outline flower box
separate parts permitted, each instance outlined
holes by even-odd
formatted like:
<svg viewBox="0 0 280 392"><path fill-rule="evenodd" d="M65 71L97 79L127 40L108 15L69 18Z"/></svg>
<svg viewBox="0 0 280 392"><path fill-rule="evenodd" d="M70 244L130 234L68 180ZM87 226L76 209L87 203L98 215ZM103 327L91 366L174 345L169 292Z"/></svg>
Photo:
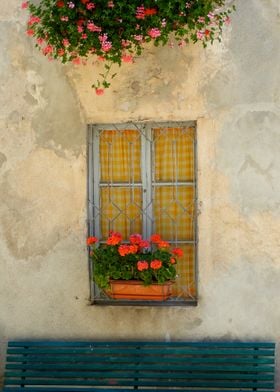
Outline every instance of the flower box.
<svg viewBox="0 0 280 392"><path fill-rule="evenodd" d="M172 295L172 291L173 281L168 281L162 284L155 283L148 286L144 286L143 282L135 280L110 280L110 288L106 290L106 294L113 299L141 300L149 300L160 301L167 300Z"/></svg>

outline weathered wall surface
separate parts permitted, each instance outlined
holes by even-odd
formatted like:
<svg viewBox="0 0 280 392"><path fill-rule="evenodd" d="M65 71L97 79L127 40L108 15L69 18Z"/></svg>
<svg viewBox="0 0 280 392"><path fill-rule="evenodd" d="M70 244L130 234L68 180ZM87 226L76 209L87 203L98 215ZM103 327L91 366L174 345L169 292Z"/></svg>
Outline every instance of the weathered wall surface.
<svg viewBox="0 0 280 392"><path fill-rule="evenodd" d="M145 57L137 59L136 64L123 66L110 91L98 98L90 88L91 82L99 71L97 65L82 68L65 66L49 62L38 53L24 33L25 14L20 10L20 0L2 0L0 19L0 77L1 83L0 110L0 339L3 349L8 338L30 338L203 339L216 338L250 340L255 339L280 341L280 234L280 82L280 53L279 49L280 9L278 0L236 0L238 11L233 17L232 25L225 32L223 42L205 50L199 47L147 49ZM85 242L86 232L86 124L90 122L125 122L131 120L198 120L199 196L201 213L199 217L199 305L194 308L146 308L88 307L88 278Z"/></svg>

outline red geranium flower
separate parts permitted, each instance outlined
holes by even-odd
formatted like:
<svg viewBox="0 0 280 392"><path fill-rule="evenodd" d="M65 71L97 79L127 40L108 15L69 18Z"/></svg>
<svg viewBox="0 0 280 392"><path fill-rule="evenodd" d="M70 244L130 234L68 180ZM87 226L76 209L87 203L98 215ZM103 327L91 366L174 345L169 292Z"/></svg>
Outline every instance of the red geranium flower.
<svg viewBox="0 0 280 392"><path fill-rule="evenodd" d="M144 12L145 16L153 15L157 14L157 9L153 8L146 8Z"/></svg>
<svg viewBox="0 0 280 392"><path fill-rule="evenodd" d="M87 245L89 246L94 244L99 240L95 237L93 236L91 236L87 238Z"/></svg>
<svg viewBox="0 0 280 392"><path fill-rule="evenodd" d="M138 261L137 264L137 269L140 271L147 270L149 267L148 262L143 260L144 261Z"/></svg>
<svg viewBox="0 0 280 392"><path fill-rule="evenodd" d="M159 241L157 244L159 248L167 248L171 245L166 241Z"/></svg>
<svg viewBox="0 0 280 392"><path fill-rule="evenodd" d="M65 6L64 1L60 0L59 1L58 0L56 4L58 8L61 8Z"/></svg>
<svg viewBox="0 0 280 392"><path fill-rule="evenodd" d="M156 270L161 268L162 266L162 261L160 260L155 259L151 261L150 265L152 269Z"/></svg>
<svg viewBox="0 0 280 392"><path fill-rule="evenodd" d="M110 235L106 242L109 245L115 245L119 244L122 240L122 235L120 233L116 232L110 232ZM98 90L97 88L96 90Z"/></svg>
<svg viewBox="0 0 280 392"><path fill-rule="evenodd" d="M130 243L135 244L139 244L141 242L142 238L143 237L139 234L132 234L132 236L131 234L129 238L130 242Z"/></svg>
<svg viewBox="0 0 280 392"><path fill-rule="evenodd" d="M183 250L180 248L174 248L172 251L173 254L178 257L182 257L183 255Z"/></svg>
<svg viewBox="0 0 280 392"><path fill-rule="evenodd" d="M152 236L151 234L150 241L154 243L159 243L161 240L161 238L159 234L153 234Z"/></svg>

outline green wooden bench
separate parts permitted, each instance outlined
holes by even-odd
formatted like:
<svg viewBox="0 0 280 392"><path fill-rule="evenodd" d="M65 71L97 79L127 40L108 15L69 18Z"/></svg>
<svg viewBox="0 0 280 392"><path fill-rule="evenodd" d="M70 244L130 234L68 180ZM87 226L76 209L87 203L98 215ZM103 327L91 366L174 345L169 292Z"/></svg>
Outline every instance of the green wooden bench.
<svg viewBox="0 0 280 392"><path fill-rule="evenodd" d="M4 392L49 392L53 391L68 392L108 391L113 392L123 392L136 389L146 392L164 392L170 390L199 392L234 391L253 391L268 392L274 390L275 343L253 342L248 343L232 342L72 342L67 341L59 342L42 342L27 341L8 343L6 369L4 379Z"/></svg>

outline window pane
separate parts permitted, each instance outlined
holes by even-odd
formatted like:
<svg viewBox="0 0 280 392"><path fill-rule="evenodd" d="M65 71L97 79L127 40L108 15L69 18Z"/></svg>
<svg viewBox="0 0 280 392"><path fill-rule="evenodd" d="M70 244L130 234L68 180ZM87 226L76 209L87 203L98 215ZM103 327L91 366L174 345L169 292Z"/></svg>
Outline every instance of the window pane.
<svg viewBox="0 0 280 392"><path fill-rule="evenodd" d="M129 188L127 187L107 187L105 188L101 188L101 236L103 240L107 237L110 230L117 231L123 235L123 238L127 239L131 233L142 233L142 192L140 187Z"/></svg>
<svg viewBox="0 0 280 392"><path fill-rule="evenodd" d="M181 245L180 243L180 247L184 252L184 256L181 258L179 258L177 263L176 268L178 275L176 282L173 289L173 293L179 297L187 297L189 296L195 298L196 296L196 288L195 281L196 283L195 270L195 249L193 245Z"/></svg>
<svg viewBox="0 0 280 392"><path fill-rule="evenodd" d="M114 130L103 130L100 135L100 153L101 175L101 181L110 183L111 182L137 182L141 180L140 156L141 152L141 139L139 131L135 130L124 130L120 131Z"/></svg>
<svg viewBox="0 0 280 392"><path fill-rule="evenodd" d="M154 187L154 207L153 211L154 215L154 231L161 234L164 239L172 241L181 240L194 240L195 236L194 229L194 188L186 186L162 186L160 187Z"/></svg>
<svg viewBox="0 0 280 392"><path fill-rule="evenodd" d="M155 168L155 181L194 181L194 127L189 127L187 128L162 128L153 130L154 134Z"/></svg>

